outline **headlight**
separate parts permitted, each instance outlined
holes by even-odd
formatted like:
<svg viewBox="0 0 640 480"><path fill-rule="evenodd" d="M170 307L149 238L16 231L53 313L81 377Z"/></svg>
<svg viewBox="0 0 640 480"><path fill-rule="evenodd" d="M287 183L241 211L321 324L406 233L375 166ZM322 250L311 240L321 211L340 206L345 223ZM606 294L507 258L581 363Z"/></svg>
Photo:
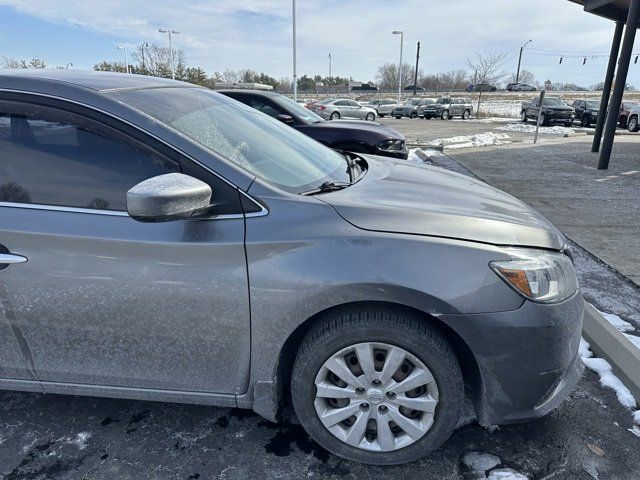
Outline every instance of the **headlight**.
<svg viewBox="0 0 640 480"><path fill-rule="evenodd" d="M403 140L387 140L378 144L378 148L381 150L399 151L404 149L405 141Z"/></svg>
<svg viewBox="0 0 640 480"><path fill-rule="evenodd" d="M571 260L567 255L561 253L529 249L508 248L504 250L511 256L513 260L491 262L490 267L511 287L527 299L541 303L555 303L563 301L573 295L578 290L578 283Z"/></svg>

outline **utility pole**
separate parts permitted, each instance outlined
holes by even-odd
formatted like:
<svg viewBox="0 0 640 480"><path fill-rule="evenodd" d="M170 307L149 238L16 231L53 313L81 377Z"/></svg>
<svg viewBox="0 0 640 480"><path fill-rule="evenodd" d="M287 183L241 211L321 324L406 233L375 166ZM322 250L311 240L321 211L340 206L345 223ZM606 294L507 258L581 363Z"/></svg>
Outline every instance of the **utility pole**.
<svg viewBox="0 0 640 480"><path fill-rule="evenodd" d="M146 71L145 56L145 47L147 47L148 49L149 45L148 42L143 42L141 46L142 60L142 65L143 73L147 72Z"/></svg>
<svg viewBox="0 0 640 480"><path fill-rule="evenodd" d="M516 76L515 83L519 83L519 78L520 74L521 64L523 53L524 50L527 45L533 41L529 40L520 48L518 64Z"/></svg>
<svg viewBox="0 0 640 480"><path fill-rule="evenodd" d="M297 101L297 76L296 53L296 0L292 0L293 34L293 89L294 101Z"/></svg>
<svg viewBox="0 0 640 480"><path fill-rule="evenodd" d="M396 35L400 35L400 59L398 73L398 104L401 104L402 90L402 72L403 50L403 31L393 31L392 34Z"/></svg>
<svg viewBox="0 0 640 480"><path fill-rule="evenodd" d="M172 35L179 34L180 32L169 29L159 29L160 34L161 33L166 33L168 34L169 46L169 58L171 71L172 75L172 79L175 79L174 57L173 53L172 44Z"/></svg>
<svg viewBox="0 0 640 480"><path fill-rule="evenodd" d="M418 72L420 53L420 43L418 40L417 45L416 62L414 80L414 84L413 95L416 96L417 92L417 86Z"/></svg>

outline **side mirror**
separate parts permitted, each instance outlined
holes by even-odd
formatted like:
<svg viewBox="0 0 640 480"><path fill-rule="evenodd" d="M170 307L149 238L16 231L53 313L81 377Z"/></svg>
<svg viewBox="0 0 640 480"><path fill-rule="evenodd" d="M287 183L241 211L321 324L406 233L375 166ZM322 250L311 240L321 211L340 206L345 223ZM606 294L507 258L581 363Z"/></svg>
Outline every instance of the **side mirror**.
<svg viewBox="0 0 640 480"><path fill-rule="evenodd" d="M285 114L279 114L277 117L277 119L286 124L292 124L294 121L293 117L289 115Z"/></svg>
<svg viewBox="0 0 640 480"><path fill-rule="evenodd" d="M145 222L163 222L189 218L205 210L211 206L212 190L209 185L195 178L179 173L171 173L150 178L132 187L127 193L127 209L129 216L138 221Z"/></svg>

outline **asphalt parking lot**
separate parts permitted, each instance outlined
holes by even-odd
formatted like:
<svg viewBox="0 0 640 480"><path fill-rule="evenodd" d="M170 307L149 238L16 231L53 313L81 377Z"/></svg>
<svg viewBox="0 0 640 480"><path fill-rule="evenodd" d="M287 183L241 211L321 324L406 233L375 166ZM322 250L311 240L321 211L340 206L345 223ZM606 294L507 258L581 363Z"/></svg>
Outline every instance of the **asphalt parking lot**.
<svg viewBox="0 0 640 480"><path fill-rule="evenodd" d="M303 478L340 479L399 479L480 480L487 478L485 473L470 468L464 461L472 451L491 455L500 464L493 466L512 476L491 478L542 480L557 479L637 480L640 476L640 440L629 431L632 425L631 414L619 404L613 391L602 388L594 372L586 371L582 380L569 399L548 416L525 424L506 426L490 432L473 423L459 429L448 442L431 456L413 464L395 467L371 467L344 461L328 453L313 442L299 426L289 421L274 425L249 411L188 405L10 392L0 392L0 478L8 480L79 479L299 479ZM485 132L496 126L474 122L383 119L408 135L424 135L425 140ZM583 285L615 282L608 272L585 269L580 280Z"/></svg>

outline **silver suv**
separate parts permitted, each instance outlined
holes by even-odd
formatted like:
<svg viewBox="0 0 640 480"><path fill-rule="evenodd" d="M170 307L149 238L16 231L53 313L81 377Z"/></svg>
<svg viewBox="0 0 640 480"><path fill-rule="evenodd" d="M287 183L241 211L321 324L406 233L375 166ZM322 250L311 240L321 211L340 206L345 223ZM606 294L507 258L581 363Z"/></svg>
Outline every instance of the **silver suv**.
<svg viewBox="0 0 640 480"><path fill-rule="evenodd" d="M580 294L565 237L543 217L518 200L477 180L441 169L364 154L340 154L267 115L209 89L155 77L67 70L0 71L0 389L193 403L250 409L275 422L283 405L290 400L301 424L315 441L338 456L361 462L386 465L409 462L424 456L446 441L460 420L465 402L473 404L480 425L497 425L546 415L565 398L579 380L583 366L578 355L584 302Z"/></svg>
<svg viewBox="0 0 640 480"><path fill-rule="evenodd" d="M425 106L424 111L424 117L427 121L433 118L440 118L444 120L449 120L456 116L458 116L465 120L471 116L473 112L473 106L468 98L446 96L439 99L433 104Z"/></svg>

